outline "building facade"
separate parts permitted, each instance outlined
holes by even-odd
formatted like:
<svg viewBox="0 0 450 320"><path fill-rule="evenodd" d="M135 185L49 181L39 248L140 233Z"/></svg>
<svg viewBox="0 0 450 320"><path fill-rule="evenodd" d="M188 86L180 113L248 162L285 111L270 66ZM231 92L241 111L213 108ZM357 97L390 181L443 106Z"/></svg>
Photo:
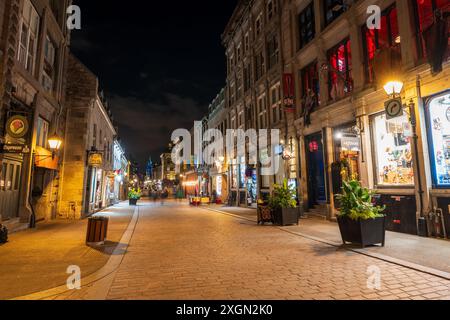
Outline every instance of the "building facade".
<svg viewBox="0 0 450 320"><path fill-rule="evenodd" d="M214 165L209 167L209 190L208 194L216 196L216 200L223 202L227 201L228 197L228 169L226 161L225 153L217 156L218 158ZM215 129L221 133L222 137L226 137L226 132L228 125L228 120L229 116L225 98L225 89L222 89L209 106L208 111L208 130Z"/></svg>
<svg viewBox="0 0 450 320"><path fill-rule="evenodd" d="M99 92L99 85L97 77L72 55L69 58L69 64L67 86L67 101L68 117L65 144L71 147L65 150L62 180L62 191L59 211L62 216L79 218L96 212L114 203L115 195L114 189L116 176L114 170L114 143L117 133L112 121L112 116L105 100Z"/></svg>
<svg viewBox="0 0 450 320"><path fill-rule="evenodd" d="M284 154L279 174L261 177L259 165L255 169L247 164L247 158L229 162L229 187L232 205L249 205L248 180L254 180L257 186L256 197L263 200L271 190L271 185L286 179L298 189L299 203L312 213L333 219L339 210L334 195L340 191L343 172L347 177L361 180L364 185L377 191L377 202L387 205L388 229L413 234L418 234L418 220L436 218L433 213L443 211L442 224L435 228L450 235L449 203L450 181L447 168L449 149L447 126L449 122L449 68L448 21L450 6L447 1L429 0L368 1L313 0L257 1L239 1L223 35L227 61L227 95L228 129L280 129L282 140L277 152ZM392 81L404 84L392 108L383 86ZM372 28L367 10L373 4L381 9L381 28Z"/></svg>
<svg viewBox="0 0 450 320"><path fill-rule="evenodd" d="M59 204L61 159L58 150L51 150L48 141L52 136L64 137L65 131L65 75L67 67L68 46L70 42L70 33L65 26L65 12L71 1L27 0L2 0L0 4L0 118L0 141L3 147L0 159L2 169L0 183L0 221L11 223L25 223L56 218Z"/></svg>
<svg viewBox="0 0 450 320"><path fill-rule="evenodd" d="M278 149L280 154L272 154L276 150L259 150L257 165L249 164L248 157L237 159L230 159L229 181L230 203L243 206L255 206L258 199L268 197L275 183L283 183L285 179L298 188L297 139L294 122L298 115L293 107L285 108L285 92L284 57L281 44L284 39L281 31L283 2L276 0L261 0L259 1L240 1L222 36L227 58L227 107L229 111L229 120L228 129L253 129L262 130L279 129L281 140ZM266 156L279 157L281 165L278 171L272 176L261 174L261 158ZM281 159L281 154L289 148L290 158L285 160Z"/></svg>

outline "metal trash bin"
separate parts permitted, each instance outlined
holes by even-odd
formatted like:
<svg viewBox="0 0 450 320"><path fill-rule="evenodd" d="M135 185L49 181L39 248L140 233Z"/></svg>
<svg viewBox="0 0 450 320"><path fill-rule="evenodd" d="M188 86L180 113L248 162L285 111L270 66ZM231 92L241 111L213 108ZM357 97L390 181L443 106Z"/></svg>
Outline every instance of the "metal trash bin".
<svg viewBox="0 0 450 320"><path fill-rule="evenodd" d="M98 245L103 245L107 237L108 226L109 222L109 217L99 217L91 217L88 219L88 223L86 241L87 244Z"/></svg>

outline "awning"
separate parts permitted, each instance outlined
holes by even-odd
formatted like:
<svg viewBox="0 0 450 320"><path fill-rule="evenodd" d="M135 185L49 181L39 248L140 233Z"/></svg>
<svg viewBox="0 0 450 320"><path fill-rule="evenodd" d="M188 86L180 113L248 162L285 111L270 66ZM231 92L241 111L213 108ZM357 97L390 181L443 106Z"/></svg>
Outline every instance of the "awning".
<svg viewBox="0 0 450 320"><path fill-rule="evenodd" d="M35 162L35 166L39 168L43 168L51 170L58 170L59 158L60 157L54 156L56 157L52 157L52 152L44 148L40 147L36 147Z"/></svg>

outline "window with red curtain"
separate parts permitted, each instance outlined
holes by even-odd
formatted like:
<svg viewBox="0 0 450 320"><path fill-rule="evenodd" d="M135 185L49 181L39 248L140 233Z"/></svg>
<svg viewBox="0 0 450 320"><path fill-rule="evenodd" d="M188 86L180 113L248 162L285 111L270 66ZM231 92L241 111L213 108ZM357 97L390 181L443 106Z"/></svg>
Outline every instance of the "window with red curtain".
<svg viewBox="0 0 450 320"><path fill-rule="evenodd" d="M330 96L334 101L345 96L345 94L350 93L353 89L353 81L351 71L352 62L351 59L351 44L349 39L346 39L336 46L328 51L329 73L329 84Z"/></svg>
<svg viewBox="0 0 450 320"><path fill-rule="evenodd" d="M415 7L416 13L416 29L419 54L419 57L425 57L426 55L425 45L422 36L422 32L426 30L433 24L434 20L434 14L435 10L440 9L443 13L445 12L450 13L450 0L412 0Z"/></svg>
<svg viewBox="0 0 450 320"><path fill-rule="evenodd" d="M318 68L317 61L315 61L307 66L301 70L301 83L302 97L306 97L308 90L312 90L315 94L318 100L319 96L319 81Z"/></svg>
<svg viewBox="0 0 450 320"><path fill-rule="evenodd" d="M395 5L383 11L381 19L381 29L373 29L375 30L368 29L366 25L362 26L363 38L365 39L364 46L364 57L366 80L367 83L372 83L374 79L372 64L374 58L377 50L388 48L394 48L399 51L401 50L400 45L401 40L399 32L397 13Z"/></svg>

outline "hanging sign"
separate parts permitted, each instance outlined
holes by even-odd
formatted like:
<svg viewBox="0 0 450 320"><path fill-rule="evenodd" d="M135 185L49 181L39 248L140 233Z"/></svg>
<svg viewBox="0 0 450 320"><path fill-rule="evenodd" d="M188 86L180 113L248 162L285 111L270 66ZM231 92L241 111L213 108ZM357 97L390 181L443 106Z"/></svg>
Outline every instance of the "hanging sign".
<svg viewBox="0 0 450 320"><path fill-rule="evenodd" d="M26 117L18 115L16 115L8 119L6 126L6 130L8 135L13 138L20 139L18 138L23 138L28 133L29 127L29 123Z"/></svg>
<svg viewBox="0 0 450 320"><path fill-rule="evenodd" d="M359 137L347 136L343 136L341 140L341 147L343 150L350 151L355 151L359 152L361 148L360 147L360 139Z"/></svg>
<svg viewBox="0 0 450 320"><path fill-rule="evenodd" d="M387 120L393 119L399 117L403 115L403 105L401 99L391 99L385 103L385 108L387 117Z"/></svg>
<svg viewBox="0 0 450 320"><path fill-rule="evenodd" d="M294 112L295 110L295 86L294 77L292 73L288 73L290 74L284 74L283 77L284 99L284 105L287 112Z"/></svg>
<svg viewBox="0 0 450 320"><path fill-rule="evenodd" d="M102 153L94 152L89 154L88 163L89 166L96 167L101 167L103 164L103 157Z"/></svg>

